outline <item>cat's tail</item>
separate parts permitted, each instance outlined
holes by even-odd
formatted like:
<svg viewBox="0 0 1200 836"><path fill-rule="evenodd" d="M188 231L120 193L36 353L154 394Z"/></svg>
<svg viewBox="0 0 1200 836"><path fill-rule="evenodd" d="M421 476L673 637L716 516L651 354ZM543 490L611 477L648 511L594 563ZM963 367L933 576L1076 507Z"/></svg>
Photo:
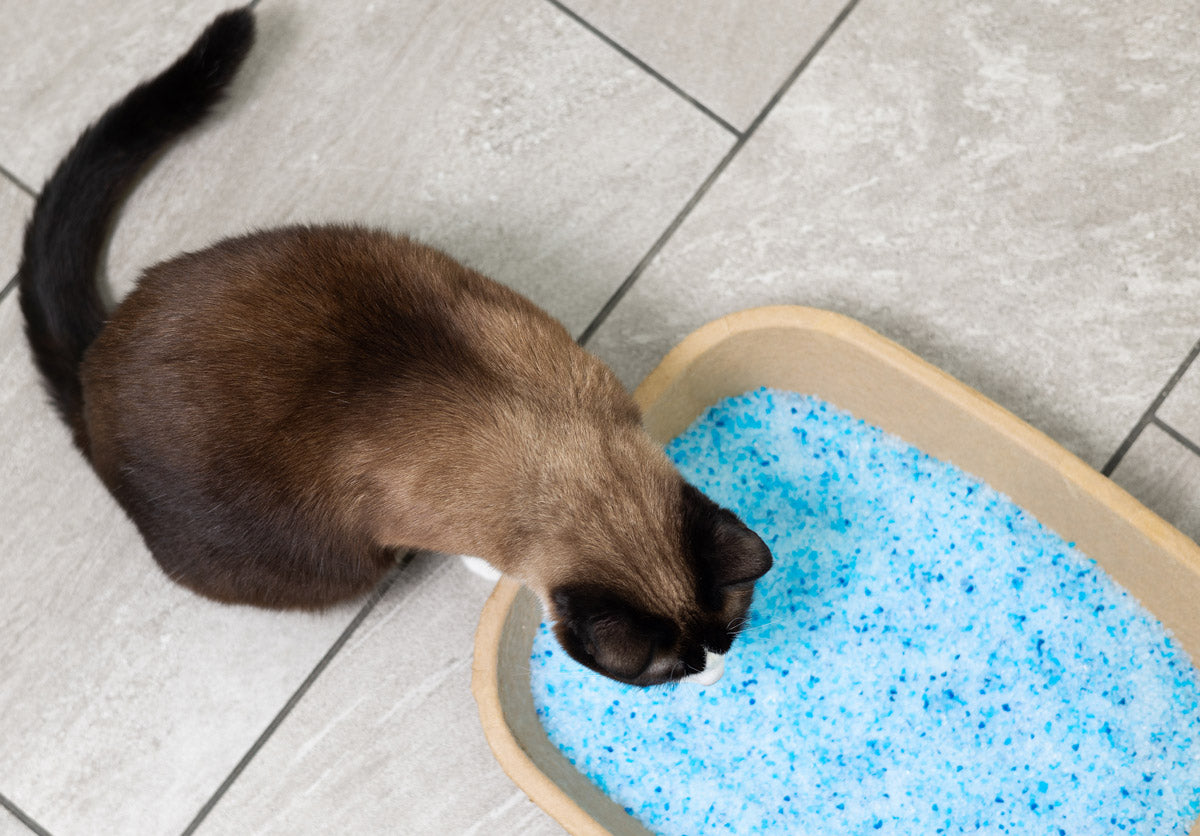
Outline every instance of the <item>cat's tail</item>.
<svg viewBox="0 0 1200 836"><path fill-rule="evenodd" d="M77 445L86 450L82 416L82 393L79 371L84 352L101 331L106 315L95 281L112 214L144 164L167 143L199 122L219 99L251 47L254 37L254 18L248 9L235 9L219 15L182 56L163 72L133 89L84 132L43 187L25 233L18 279L20 303L32 352L54 405L74 433Z"/></svg>

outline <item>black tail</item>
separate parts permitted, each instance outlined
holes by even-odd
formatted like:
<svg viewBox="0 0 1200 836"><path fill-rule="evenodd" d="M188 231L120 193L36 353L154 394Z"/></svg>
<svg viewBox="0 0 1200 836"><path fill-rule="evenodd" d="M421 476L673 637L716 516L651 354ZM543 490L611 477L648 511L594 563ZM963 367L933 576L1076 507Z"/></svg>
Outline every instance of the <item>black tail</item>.
<svg viewBox="0 0 1200 836"><path fill-rule="evenodd" d="M133 89L84 132L44 186L26 230L18 275L20 302L33 355L54 404L75 435L76 444L86 451L79 369L84 352L100 332L106 316L95 282L98 263L113 212L137 173L157 150L200 121L218 100L251 47L254 37L254 19L249 9L237 9L218 16L184 54L162 73Z"/></svg>

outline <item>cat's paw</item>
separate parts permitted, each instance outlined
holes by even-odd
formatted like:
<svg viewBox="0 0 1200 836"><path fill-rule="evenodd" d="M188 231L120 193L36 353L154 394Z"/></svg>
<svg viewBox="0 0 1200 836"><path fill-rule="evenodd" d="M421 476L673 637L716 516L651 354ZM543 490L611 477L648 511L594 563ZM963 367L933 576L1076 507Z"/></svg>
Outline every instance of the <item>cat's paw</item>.
<svg viewBox="0 0 1200 836"><path fill-rule="evenodd" d="M493 583L498 582L502 576L501 572L482 559L477 557L465 555L461 555L460 558L465 567L473 573Z"/></svg>
<svg viewBox="0 0 1200 836"><path fill-rule="evenodd" d="M724 655L706 651L706 663L703 671L683 677L679 682L689 682L705 687L712 685L721 679L724 672Z"/></svg>

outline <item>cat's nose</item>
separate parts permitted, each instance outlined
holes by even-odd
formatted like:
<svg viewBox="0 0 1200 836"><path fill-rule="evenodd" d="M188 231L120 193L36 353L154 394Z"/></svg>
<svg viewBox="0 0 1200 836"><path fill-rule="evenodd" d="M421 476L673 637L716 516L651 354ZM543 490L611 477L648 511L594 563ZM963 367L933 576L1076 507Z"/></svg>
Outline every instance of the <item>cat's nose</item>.
<svg viewBox="0 0 1200 836"><path fill-rule="evenodd" d="M724 669L724 656L710 651L706 651L705 667L701 672L684 677L680 681L706 686L712 685L721 679Z"/></svg>

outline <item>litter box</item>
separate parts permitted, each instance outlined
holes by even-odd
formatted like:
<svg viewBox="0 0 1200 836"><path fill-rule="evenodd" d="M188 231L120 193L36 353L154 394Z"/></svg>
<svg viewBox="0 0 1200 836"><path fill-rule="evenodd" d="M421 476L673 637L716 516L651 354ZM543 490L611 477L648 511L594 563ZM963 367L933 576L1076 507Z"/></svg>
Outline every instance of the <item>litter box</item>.
<svg viewBox="0 0 1200 836"><path fill-rule="evenodd" d="M765 307L729 315L700 328L674 349L634 392L650 434L663 444L686 429L706 408L724 398L764 386L814 395L987 482L1093 560L1161 621L1192 659L1200 659L1200 547L1055 442L970 388L848 317L805 307ZM527 795L573 834L648 834L647 830L579 773L548 739L536 715L530 686L529 655L542 613L534 596L515 582L503 578L486 603L476 635L473 686L484 732L502 768ZM1200 836L1200 821L1190 834Z"/></svg>

